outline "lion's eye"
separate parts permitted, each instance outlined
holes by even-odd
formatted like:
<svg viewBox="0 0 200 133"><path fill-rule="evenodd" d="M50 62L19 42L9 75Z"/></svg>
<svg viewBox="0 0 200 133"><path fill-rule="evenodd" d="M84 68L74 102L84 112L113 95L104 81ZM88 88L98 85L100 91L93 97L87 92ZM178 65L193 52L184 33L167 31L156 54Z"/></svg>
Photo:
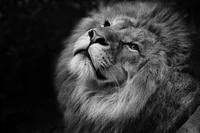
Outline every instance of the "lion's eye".
<svg viewBox="0 0 200 133"><path fill-rule="evenodd" d="M130 51L135 51L136 49L139 53L140 51L138 44L134 43L126 43L125 45L127 46Z"/></svg>
<svg viewBox="0 0 200 133"><path fill-rule="evenodd" d="M109 21L107 19L102 26L103 27L107 27L111 25Z"/></svg>

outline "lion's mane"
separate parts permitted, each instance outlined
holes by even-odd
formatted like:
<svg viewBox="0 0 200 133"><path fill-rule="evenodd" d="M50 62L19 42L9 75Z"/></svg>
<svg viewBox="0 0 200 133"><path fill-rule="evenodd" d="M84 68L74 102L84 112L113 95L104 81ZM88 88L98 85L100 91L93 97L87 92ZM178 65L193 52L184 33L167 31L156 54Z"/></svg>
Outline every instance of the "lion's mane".
<svg viewBox="0 0 200 133"><path fill-rule="evenodd" d="M129 3L120 3L110 6L104 7L100 7L100 9L89 14L89 16L81 20L69 38L65 42L65 48L62 52L58 61L55 80L58 93L58 99L64 111L64 117L66 128L66 132L79 133L148 133L159 133L172 132L176 131L191 114L195 109L199 103L198 99L199 93L199 84L197 80L189 71L189 62L192 50L193 44L191 37L191 33L184 22L181 16L170 8L159 3L127 2ZM146 64L142 63L138 64L138 69L125 85L117 87L109 88L109 90L99 90L95 88L97 83L95 80L88 83L88 72L84 69L77 74L73 72L69 65L71 60L74 56L73 51L73 46L80 36L89 30L99 25L101 19L109 18L113 19L121 16L131 20L136 28L144 29L153 34L157 39L154 46L148 48L144 56ZM112 73L118 73L116 69ZM139 69L140 65L143 68Z"/></svg>

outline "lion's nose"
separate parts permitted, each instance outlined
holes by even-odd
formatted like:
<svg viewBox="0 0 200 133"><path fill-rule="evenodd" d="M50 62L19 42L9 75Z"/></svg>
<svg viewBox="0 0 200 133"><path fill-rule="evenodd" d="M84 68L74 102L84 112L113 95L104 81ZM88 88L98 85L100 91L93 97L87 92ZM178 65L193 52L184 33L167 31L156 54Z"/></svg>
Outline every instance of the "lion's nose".
<svg viewBox="0 0 200 133"><path fill-rule="evenodd" d="M89 31L88 34L90 38L91 42L91 44L96 43L98 43L104 46L108 46L109 44L104 37L100 35L93 29Z"/></svg>

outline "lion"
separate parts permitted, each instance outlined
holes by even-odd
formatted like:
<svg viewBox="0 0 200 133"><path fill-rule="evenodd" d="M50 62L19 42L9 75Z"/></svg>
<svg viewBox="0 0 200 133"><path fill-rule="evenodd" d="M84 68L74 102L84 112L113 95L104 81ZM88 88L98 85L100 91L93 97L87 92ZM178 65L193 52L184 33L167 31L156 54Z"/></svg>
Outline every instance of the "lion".
<svg viewBox="0 0 200 133"><path fill-rule="evenodd" d="M192 33L181 15L171 7L158 2L119 2L121 3L112 4L105 6L100 6L99 9L91 12L78 23L71 35L64 43L64 49L59 57L56 69L56 74L55 81L58 94L58 100L63 110L66 133L171 133L176 132L195 110L199 104L200 88L199 80L194 75L190 73L190 61L192 50L194 43L191 37Z"/></svg>

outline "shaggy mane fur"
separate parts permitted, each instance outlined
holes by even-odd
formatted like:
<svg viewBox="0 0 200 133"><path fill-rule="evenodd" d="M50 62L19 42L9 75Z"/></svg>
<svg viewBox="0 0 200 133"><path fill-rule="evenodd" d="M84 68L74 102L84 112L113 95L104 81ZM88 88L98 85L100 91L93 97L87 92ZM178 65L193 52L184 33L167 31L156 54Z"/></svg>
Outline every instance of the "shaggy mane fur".
<svg viewBox="0 0 200 133"><path fill-rule="evenodd" d="M160 3L144 2L125 2L103 7L96 11L91 12L86 18L82 19L75 29L70 37L65 41L65 48L62 52L58 61L55 80L58 93L58 99L64 110L64 117L66 125L66 133L170 133L175 132L194 111L199 104L199 97L200 93L199 86L199 81L190 72L191 64L189 63L193 46L190 32L180 15L172 9ZM118 61L114 66L104 72L107 77L115 78L116 84L104 86L99 83L94 77L95 75L91 66L86 65L86 62L82 61L81 56L75 56L74 52L75 46L82 45L83 41L87 41L86 33L90 30L101 26L105 21L109 21L114 25L118 19L125 20L127 24L124 24L127 28L123 34L122 40L141 39L142 48L138 55L127 52L128 50L124 48L119 52L115 56ZM109 34L120 34L113 31ZM124 69L128 74L124 74ZM119 80L124 82L119 84ZM85 37L85 40L79 40ZM133 31L130 27L134 27ZM121 66L125 67L122 69Z"/></svg>

